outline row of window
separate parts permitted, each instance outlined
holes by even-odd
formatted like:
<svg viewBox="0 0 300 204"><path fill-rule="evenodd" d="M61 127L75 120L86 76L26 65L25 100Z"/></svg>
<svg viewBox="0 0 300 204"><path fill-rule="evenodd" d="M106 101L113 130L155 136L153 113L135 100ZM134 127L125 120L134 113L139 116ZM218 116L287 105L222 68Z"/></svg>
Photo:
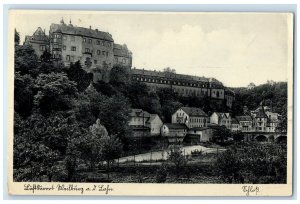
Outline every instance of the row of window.
<svg viewBox="0 0 300 204"><path fill-rule="evenodd" d="M195 123L206 123L206 119L204 118L190 118L190 122Z"/></svg>
<svg viewBox="0 0 300 204"><path fill-rule="evenodd" d="M40 45L40 51L45 51L46 49L46 45Z"/></svg>
<svg viewBox="0 0 300 204"><path fill-rule="evenodd" d="M172 83L174 85L179 85L195 87L200 87L205 88L208 86L204 84L189 83L173 81L162 79L145 78L141 77L142 78L138 77L134 78L138 81L150 82L159 83L170 84Z"/></svg>
<svg viewBox="0 0 300 204"><path fill-rule="evenodd" d="M105 46L108 47L112 47L112 43L107 41L100 40L96 40L96 44L99 45ZM92 44L93 42L93 40L91 39L83 38L83 42L85 43Z"/></svg>
<svg viewBox="0 0 300 204"><path fill-rule="evenodd" d="M190 124L190 128L199 127L205 127L205 125L195 124L191 125Z"/></svg>
<svg viewBox="0 0 300 204"><path fill-rule="evenodd" d="M66 55L66 61L73 62L74 62L74 56Z"/></svg>
<svg viewBox="0 0 300 204"><path fill-rule="evenodd" d="M76 51L77 50L76 46L71 46L71 50L70 48L71 51ZM66 45L63 45L63 50L66 50L67 49Z"/></svg>
<svg viewBox="0 0 300 204"><path fill-rule="evenodd" d="M110 52L106 51L97 50L97 55L100 55L108 57L109 53ZM90 48L85 48L85 52L87 53L91 53L91 52Z"/></svg>
<svg viewBox="0 0 300 204"><path fill-rule="evenodd" d="M120 63L126 64L124 63L126 63L126 59L124 58L123 57L120 61ZM119 63L119 58L117 57L115 57L115 62L118 63Z"/></svg>
<svg viewBox="0 0 300 204"><path fill-rule="evenodd" d="M99 45L105 46L108 47L112 47L112 43L107 41L101 40L96 40L96 44ZM88 38L87 40L87 38L83 38L83 42L86 43L92 44L93 43L93 39ZM60 39L61 37L61 35L59 34L55 34L57 33L53 34L53 38L56 39ZM75 41L75 36L70 36L70 41ZM68 39L67 35L63 35L63 40L67 40Z"/></svg>

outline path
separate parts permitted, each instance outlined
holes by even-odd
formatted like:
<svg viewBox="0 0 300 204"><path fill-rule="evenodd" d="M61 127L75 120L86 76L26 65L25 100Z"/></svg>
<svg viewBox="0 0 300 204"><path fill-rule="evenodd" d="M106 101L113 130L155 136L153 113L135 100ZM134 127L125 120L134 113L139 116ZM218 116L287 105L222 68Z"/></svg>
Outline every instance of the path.
<svg viewBox="0 0 300 204"><path fill-rule="evenodd" d="M135 160L135 162L149 161L152 160L152 161L159 160L166 160L168 156L168 150L165 150L161 151L156 151L151 153L151 152L146 153L142 154L135 155L135 158L134 156L130 156L119 158L119 163L123 163ZM207 153L216 152L217 150L217 148L207 148L199 145L195 145L193 146L185 146L181 148L185 155L191 155L191 152L195 150L202 151L203 153ZM224 149L220 149L221 152Z"/></svg>

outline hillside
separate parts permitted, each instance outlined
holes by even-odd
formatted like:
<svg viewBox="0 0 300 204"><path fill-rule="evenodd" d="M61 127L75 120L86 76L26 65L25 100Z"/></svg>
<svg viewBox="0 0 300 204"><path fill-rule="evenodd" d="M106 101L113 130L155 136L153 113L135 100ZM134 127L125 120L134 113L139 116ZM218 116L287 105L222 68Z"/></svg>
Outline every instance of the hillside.
<svg viewBox="0 0 300 204"><path fill-rule="evenodd" d="M286 115L287 105L287 83L285 82L278 82L274 83L269 83L257 86L251 89L243 88L231 88L235 93L236 94L235 103L233 107L233 113L237 114L241 114L243 111L243 106L247 106L249 110L251 110L255 109L259 105L261 101L264 101L264 104L271 107L275 113L276 112L277 112L283 115Z"/></svg>

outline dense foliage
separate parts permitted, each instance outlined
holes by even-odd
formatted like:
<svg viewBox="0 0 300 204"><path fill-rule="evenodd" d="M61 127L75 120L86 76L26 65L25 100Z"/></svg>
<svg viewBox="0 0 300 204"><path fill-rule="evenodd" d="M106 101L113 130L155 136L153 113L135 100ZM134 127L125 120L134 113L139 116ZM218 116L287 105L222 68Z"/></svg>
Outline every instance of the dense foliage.
<svg viewBox="0 0 300 204"><path fill-rule="evenodd" d="M260 144L252 143L242 143L239 145L235 145L231 147L226 151L218 156L216 164L216 168L224 182L229 183L286 183L287 165L287 152L286 145L271 143Z"/></svg>
<svg viewBox="0 0 300 204"><path fill-rule="evenodd" d="M243 114L243 106L247 106L249 110L255 110L262 101L264 102L264 105L269 106L273 111L278 113L282 115L282 116L286 116L287 110L287 82L275 82L271 83L268 83L261 85L255 87L251 89L243 88L233 88L235 95L235 101L233 106L233 110L235 114Z"/></svg>

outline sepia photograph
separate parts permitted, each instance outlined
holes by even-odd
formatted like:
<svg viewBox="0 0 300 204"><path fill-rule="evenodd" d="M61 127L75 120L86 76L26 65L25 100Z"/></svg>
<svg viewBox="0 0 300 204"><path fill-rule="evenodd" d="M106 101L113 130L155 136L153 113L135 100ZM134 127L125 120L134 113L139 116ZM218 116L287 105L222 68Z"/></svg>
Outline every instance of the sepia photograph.
<svg viewBox="0 0 300 204"><path fill-rule="evenodd" d="M143 188L147 195L175 195L179 188L186 188L182 192L193 195L292 195L292 156L293 68L293 13L165 12L131 12L10 10L10 25L11 99L9 189L12 194L52 194L96 194L100 192L107 194L126 195L143 194Z"/></svg>

